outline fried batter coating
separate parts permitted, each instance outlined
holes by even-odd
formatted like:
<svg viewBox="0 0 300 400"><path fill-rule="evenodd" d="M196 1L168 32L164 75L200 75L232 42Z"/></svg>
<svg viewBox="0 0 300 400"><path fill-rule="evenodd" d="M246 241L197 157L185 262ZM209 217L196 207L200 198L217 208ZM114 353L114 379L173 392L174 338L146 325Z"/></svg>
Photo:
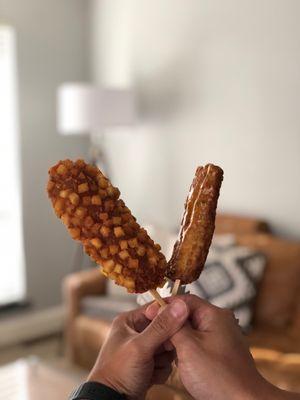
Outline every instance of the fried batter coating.
<svg viewBox="0 0 300 400"><path fill-rule="evenodd" d="M87 164L82 160L73 161L65 160L59 162L49 170L49 180L46 188L56 214L66 226L72 238L79 241L83 244L85 252L98 264L102 266L102 273L113 280L119 285L126 287L127 291L140 293L163 285L166 267L166 259L160 251L160 246L154 243L145 230L137 223L135 218L119 197L120 193L102 173L97 167Z"/></svg>
<svg viewBox="0 0 300 400"><path fill-rule="evenodd" d="M185 204L185 208L178 240L174 246L172 257L168 263L167 276L173 280L180 280L181 284L187 284L197 280L204 266L211 242L215 226L215 219L217 203L220 189L223 178L223 173L222 169L212 164L209 164L204 167L198 167Z"/></svg>

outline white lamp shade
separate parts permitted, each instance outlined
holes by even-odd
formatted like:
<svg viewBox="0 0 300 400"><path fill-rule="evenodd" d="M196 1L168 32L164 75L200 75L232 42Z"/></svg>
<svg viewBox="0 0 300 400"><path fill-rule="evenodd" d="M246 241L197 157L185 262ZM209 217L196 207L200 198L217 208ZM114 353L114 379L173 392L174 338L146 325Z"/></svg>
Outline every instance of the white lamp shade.
<svg viewBox="0 0 300 400"><path fill-rule="evenodd" d="M133 92L127 89L108 89L98 88L89 84L81 83L67 83L59 87L57 103L58 107L57 111L58 119L58 131L63 134L89 133L106 127L127 125L131 125L135 119L135 106Z"/></svg>

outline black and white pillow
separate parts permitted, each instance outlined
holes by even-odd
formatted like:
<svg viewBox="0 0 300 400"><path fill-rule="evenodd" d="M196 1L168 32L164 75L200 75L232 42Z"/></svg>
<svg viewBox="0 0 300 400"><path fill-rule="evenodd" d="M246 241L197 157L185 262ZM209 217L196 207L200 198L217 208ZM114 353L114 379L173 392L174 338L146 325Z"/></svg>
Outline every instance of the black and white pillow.
<svg viewBox="0 0 300 400"><path fill-rule="evenodd" d="M264 255L244 247L233 245L224 247L218 247L212 246L207 259L205 267L198 280L185 287L187 291L207 300L216 306L233 310L242 328L249 329L252 317L252 305L257 293L257 286L263 274L266 260Z"/></svg>
<svg viewBox="0 0 300 400"><path fill-rule="evenodd" d="M257 293L257 286L263 274L266 260L264 255L247 248L235 245L232 239L220 242L215 241L211 247L204 269L198 280L190 284L185 286L184 291L198 296L221 308L228 308L234 311L235 316L239 319L239 323L242 328L246 330L250 327L252 316L252 305ZM171 283L167 283L163 288L158 290L163 297L170 296ZM138 295L138 303L142 304L153 299L148 294Z"/></svg>

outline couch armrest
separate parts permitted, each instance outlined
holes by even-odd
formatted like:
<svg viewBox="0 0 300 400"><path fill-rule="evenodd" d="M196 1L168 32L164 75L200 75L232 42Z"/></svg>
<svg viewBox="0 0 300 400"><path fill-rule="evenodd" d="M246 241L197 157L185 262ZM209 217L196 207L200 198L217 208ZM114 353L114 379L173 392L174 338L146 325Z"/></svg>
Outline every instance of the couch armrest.
<svg viewBox="0 0 300 400"><path fill-rule="evenodd" d="M100 272L98 268L82 271L68 275L63 282L63 296L65 303L67 311L67 315L69 322L79 314L80 310L80 302L82 298L88 295L101 295L105 294L106 290L106 279Z"/></svg>
<svg viewBox="0 0 300 400"><path fill-rule="evenodd" d="M88 295L101 295L105 294L106 288L106 279L100 272L98 268L82 271L68 275L63 282L63 294L66 310L65 339L66 337L66 355L72 363L76 360L76 341L77 343L75 324L76 318L80 312L80 303L82 298Z"/></svg>
<svg viewBox="0 0 300 400"><path fill-rule="evenodd" d="M224 213L218 214L217 212L216 219L216 223L215 234L225 234L229 233L234 234L241 234L261 232L265 233L270 231L269 227L266 221L260 219L243 216L227 214L222 214Z"/></svg>

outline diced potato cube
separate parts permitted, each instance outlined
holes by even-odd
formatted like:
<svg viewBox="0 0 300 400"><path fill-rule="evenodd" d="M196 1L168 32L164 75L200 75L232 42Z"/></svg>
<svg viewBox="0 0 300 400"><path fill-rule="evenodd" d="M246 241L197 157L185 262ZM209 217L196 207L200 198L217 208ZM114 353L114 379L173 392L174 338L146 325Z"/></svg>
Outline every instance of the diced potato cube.
<svg viewBox="0 0 300 400"><path fill-rule="evenodd" d="M86 183L82 183L78 185L78 193L83 193L89 191L89 187L87 183L85 182Z"/></svg>
<svg viewBox="0 0 300 400"><path fill-rule="evenodd" d="M106 226L102 226L100 229L100 232L103 237L109 237L110 233L110 228Z"/></svg>
<svg viewBox="0 0 300 400"><path fill-rule="evenodd" d="M47 185L47 190L50 191L54 188L55 184L54 182L50 180Z"/></svg>
<svg viewBox="0 0 300 400"><path fill-rule="evenodd" d="M119 243L121 249L124 250L128 248L128 244L126 240L121 240Z"/></svg>
<svg viewBox="0 0 300 400"><path fill-rule="evenodd" d="M56 172L61 175L63 175L67 173L67 168L62 164L60 164L57 168Z"/></svg>
<svg viewBox="0 0 300 400"><path fill-rule="evenodd" d="M102 176L100 176L98 180L98 183L101 189L106 189L108 186L108 180Z"/></svg>
<svg viewBox="0 0 300 400"><path fill-rule="evenodd" d="M77 164L75 165L79 167L82 168L86 165L84 160L82 159L78 159L79 160L76 160L75 164Z"/></svg>
<svg viewBox="0 0 300 400"><path fill-rule="evenodd" d="M114 261L112 260L108 260L104 262L102 262L103 269L107 272L109 273L110 272L114 269L115 265Z"/></svg>
<svg viewBox="0 0 300 400"><path fill-rule="evenodd" d="M122 227L120 226L116 227L114 227L114 235L117 237L121 237L125 235L125 233Z"/></svg>
<svg viewBox="0 0 300 400"><path fill-rule="evenodd" d="M92 195L91 202L94 205L101 205L102 203L101 197L98 195L94 195L93 197Z"/></svg>
<svg viewBox="0 0 300 400"><path fill-rule="evenodd" d="M70 223L70 216L66 213L62 215L61 218L62 221L67 227Z"/></svg>
<svg viewBox="0 0 300 400"><path fill-rule="evenodd" d="M94 238L90 240L90 243L97 249L98 249L102 247L102 243L100 239L98 238Z"/></svg>
<svg viewBox="0 0 300 400"><path fill-rule="evenodd" d="M85 168L85 169L89 175L90 174L92 176L96 176L98 173L99 172L97 167L93 166L88 164Z"/></svg>
<svg viewBox="0 0 300 400"><path fill-rule="evenodd" d="M118 253L118 246L116 245L110 245L109 247L109 251L111 255L114 255Z"/></svg>
<svg viewBox="0 0 300 400"><path fill-rule="evenodd" d="M138 242L136 238L135 238L128 240L128 243L131 248L134 248L138 246Z"/></svg>
<svg viewBox="0 0 300 400"><path fill-rule="evenodd" d="M116 264L115 269L114 267L114 272L118 274L121 274L122 270L122 268L123 268L121 264Z"/></svg>
<svg viewBox="0 0 300 400"><path fill-rule="evenodd" d="M130 256L127 250L121 250L123 251L119 252L119 257L123 260L124 260Z"/></svg>
<svg viewBox="0 0 300 400"><path fill-rule="evenodd" d="M100 254L102 258L107 259L108 257L108 250L109 249L105 248L101 250L100 249Z"/></svg>
<svg viewBox="0 0 300 400"><path fill-rule="evenodd" d="M120 191L116 188L112 187L114 186L110 186L107 188L107 192L108 196L115 198L118 198L120 194Z"/></svg>
<svg viewBox="0 0 300 400"><path fill-rule="evenodd" d="M118 274L114 273L116 272L112 272L109 274L109 278L116 281L118 278Z"/></svg>
<svg viewBox="0 0 300 400"><path fill-rule="evenodd" d="M124 281L124 286L128 289L132 289L132 291L135 287L135 283L134 280L130 278L126 278Z"/></svg>
<svg viewBox="0 0 300 400"><path fill-rule="evenodd" d="M59 196L63 198L67 198L70 192L70 190L68 189L66 190L64 190L60 191Z"/></svg>
<svg viewBox="0 0 300 400"><path fill-rule="evenodd" d="M124 277L123 276L119 274L117 278L117 283L122 286L123 286L124 282Z"/></svg>
<svg viewBox="0 0 300 400"><path fill-rule="evenodd" d="M145 255L146 251L145 247L141 245L137 247L136 251L139 256L142 257Z"/></svg>
<svg viewBox="0 0 300 400"><path fill-rule="evenodd" d="M87 213L87 209L83 207L78 207L75 212L75 215L80 218L83 218Z"/></svg>
<svg viewBox="0 0 300 400"><path fill-rule="evenodd" d="M77 194L77 193L74 192L70 194L69 197L70 202L74 205L77 206L79 203L80 198L79 197Z"/></svg>
<svg viewBox="0 0 300 400"><path fill-rule="evenodd" d="M62 211L64 208L64 200L62 199L57 199L54 206L55 211L58 212Z"/></svg>
<svg viewBox="0 0 300 400"><path fill-rule="evenodd" d="M68 169L72 168L73 166L73 162L71 160L67 159L68 160L64 160L63 163L66 167Z"/></svg>
<svg viewBox="0 0 300 400"><path fill-rule="evenodd" d="M69 232L72 238L75 239L75 240L80 238L80 229L78 228L69 228Z"/></svg>

